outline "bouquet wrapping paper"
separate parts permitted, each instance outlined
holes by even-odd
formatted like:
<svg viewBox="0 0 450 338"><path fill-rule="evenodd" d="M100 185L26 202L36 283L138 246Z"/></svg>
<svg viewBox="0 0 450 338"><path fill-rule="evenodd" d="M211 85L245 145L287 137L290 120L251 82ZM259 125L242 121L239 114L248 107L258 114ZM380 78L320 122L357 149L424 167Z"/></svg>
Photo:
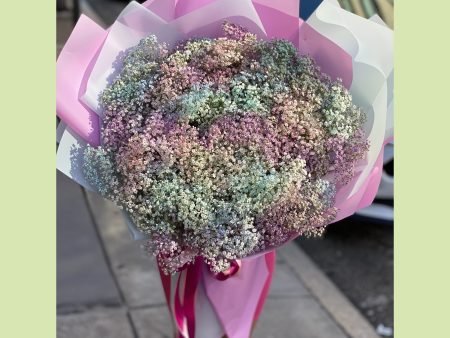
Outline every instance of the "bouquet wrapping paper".
<svg viewBox="0 0 450 338"><path fill-rule="evenodd" d="M370 147L365 160L360 162L351 181L337 191L335 206L339 209L335 222L369 205L375 197L381 175L384 145L393 140L393 34L377 15L367 20L341 9L337 1L325 0L306 22L298 18L300 3L296 0L150 0L142 4L130 2L110 28L104 30L86 16L81 16L57 61L57 114L62 120L57 132L58 141L57 168L85 188L96 192L96 187L89 184L82 173L83 153L88 145L99 147L102 116L99 96L115 76L118 55L136 45L143 38L152 34L172 48L177 42L194 37L218 37L224 20L244 27L262 39L281 38L291 41L301 54L310 55L325 73L333 79L340 78L352 95L354 103L362 108L368 116L364 129ZM254 321L258 318L267 295L275 264L275 253L272 251L234 261L230 269L224 273L213 274L201 260L172 276L161 275L162 284L173 319L179 337L220 337L225 334L231 338L249 337ZM137 240L146 238L135 226L129 216L125 215L132 237Z"/></svg>

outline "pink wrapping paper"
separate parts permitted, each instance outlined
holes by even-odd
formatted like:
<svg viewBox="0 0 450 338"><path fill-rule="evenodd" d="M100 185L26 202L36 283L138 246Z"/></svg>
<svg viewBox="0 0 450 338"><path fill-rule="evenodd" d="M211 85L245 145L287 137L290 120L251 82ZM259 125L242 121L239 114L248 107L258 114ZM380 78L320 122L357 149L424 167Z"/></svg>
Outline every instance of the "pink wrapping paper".
<svg viewBox="0 0 450 338"><path fill-rule="evenodd" d="M72 33L60 54L57 62L56 95L56 108L58 116L74 131L89 143L95 146L100 145L100 122L98 116L84 104L80 101L80 97L84 92L90 71L93 67L96 56L106 36L106 32L86 16L82 15L78 21Z"/></svg>

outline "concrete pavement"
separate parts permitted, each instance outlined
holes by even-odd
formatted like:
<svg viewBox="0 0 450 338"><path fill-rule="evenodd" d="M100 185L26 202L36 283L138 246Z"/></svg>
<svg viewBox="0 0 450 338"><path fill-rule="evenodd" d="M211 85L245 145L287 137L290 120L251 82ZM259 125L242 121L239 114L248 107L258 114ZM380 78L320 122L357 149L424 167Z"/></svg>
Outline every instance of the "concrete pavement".
<svg viewBox="0 0 450 338"><path fill-rule="evenodd" d="M97 229L87 207L81 188L64 175L58 172L57 177L58 186L57 203L57 258L57 289L58 309L59 313L69 312L97 305L120 305L120 296L102 248L102 243L97 233Z"/></svg>
<svg viewBox="0 0 450 338"><path fill-rule="evenodd" d="M63 175L58 173L58 338L112 337L123 338L129 337L150 338L172 337L172 325L165 303L157 269L153 258L147 256L140 247L140 243L131 240L125 222L118 209L110 202L93 193L87 193ZM278 252L274 279L264 311L253 335L258 338L292 337L301 338L320 338L377 337L373 330L359 313L320 271L315 267L294 243Z"/></svg>

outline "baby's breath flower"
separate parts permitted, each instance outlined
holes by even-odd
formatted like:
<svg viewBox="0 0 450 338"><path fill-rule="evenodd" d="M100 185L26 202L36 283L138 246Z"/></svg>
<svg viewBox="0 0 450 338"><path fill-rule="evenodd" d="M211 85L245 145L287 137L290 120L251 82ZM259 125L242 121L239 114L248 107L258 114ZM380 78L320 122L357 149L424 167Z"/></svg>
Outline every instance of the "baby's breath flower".
<svg viewBox="0 0 450 338"><path fill-rule="evenodd" d="M171 52L153 36L146 37L135 47L120 54L115 65L117 75L99 98L104 108L101 148L88 147L85 153L84 169L85 177L103 195L111 199L127 212L138 228L150 237L146 246L148 251L157 256L160 267L167 273L174 273L201 255L215 273L228 269L231 261L278 246L296 235L320 235L325 227L336 215L335 203L336 183L345 184L353 177L356 163L364 157L368 147L362 127L366 115L353 105L350 94L338 80L334 82L320 71L312 59L300 55L290 42L283 40L263 41L241 27L226 22L223 26L224 37L193 39L181 43Z"/></svg>

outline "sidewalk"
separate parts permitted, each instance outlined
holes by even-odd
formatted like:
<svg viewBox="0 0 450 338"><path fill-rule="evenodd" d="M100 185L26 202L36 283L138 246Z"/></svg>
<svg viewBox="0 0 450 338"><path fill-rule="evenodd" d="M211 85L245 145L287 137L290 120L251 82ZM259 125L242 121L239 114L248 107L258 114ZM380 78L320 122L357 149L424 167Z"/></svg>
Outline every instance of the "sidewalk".
<svg viewBox="0 0 450 338"><path fill-rule="evenodd" d="M126 338L130 337L149 338L171 337L172 328L157 270L154 260L144 254L137 242L131 240L125 223L118 209L111 203L92 193L86 193L78 186L62 174L58 172L58 320L58 338ZM377 337L372 328L358 312L294 243L278 251L275 276L265 308L253 336L257 338L320 338Z"/></svg>
<svg viewBox="0 0 450 338"><path fill-rule="evenodd" d="M95 194L87 193L58 171L57 178L58 217L57 222L58 311L57 322L58 338L172 338L172 327L157 269L154 260L143 253L138 242L131 240L125 223L118 209ZM368 322L306 255L297 245L289 244L277 252L276 272L264 310L253 334L254 338L373 338L378 337ZM58 52L70 33L72 24L70 15L58 15Z"/></svg>

